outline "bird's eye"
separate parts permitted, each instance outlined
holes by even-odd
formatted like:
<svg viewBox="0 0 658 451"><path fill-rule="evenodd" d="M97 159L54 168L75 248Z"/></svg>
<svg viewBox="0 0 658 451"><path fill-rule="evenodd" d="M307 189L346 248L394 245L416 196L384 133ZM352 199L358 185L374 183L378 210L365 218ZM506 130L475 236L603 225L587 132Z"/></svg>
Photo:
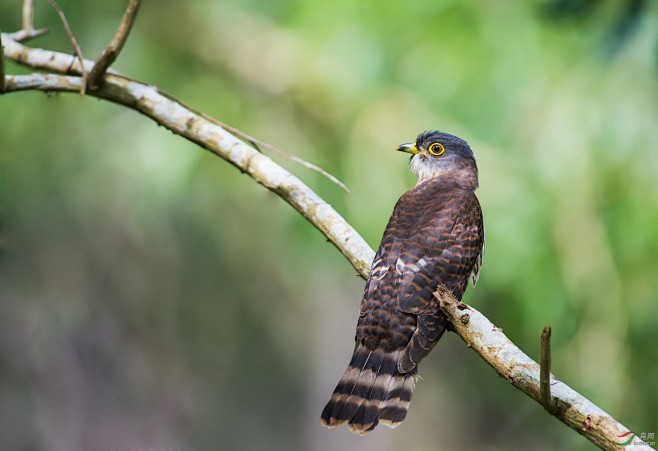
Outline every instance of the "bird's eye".
<svg viewBox="0 0 658 451"><path fill-rule="evenodd" d="M437 156L443 155L445 153L445 149L443 145L441 143L435 142L430 145L428 150L432 155Z"/></svg>

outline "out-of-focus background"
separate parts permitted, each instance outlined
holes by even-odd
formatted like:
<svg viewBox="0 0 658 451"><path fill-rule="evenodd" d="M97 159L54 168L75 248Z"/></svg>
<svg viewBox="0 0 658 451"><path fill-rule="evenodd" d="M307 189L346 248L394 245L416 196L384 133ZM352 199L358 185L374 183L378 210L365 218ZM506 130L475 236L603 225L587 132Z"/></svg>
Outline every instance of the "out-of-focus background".
<svg viewBox="0 0 658 451"><path fill-rule="evenodd" d="M349 196L314 172L275 157L330 202L376 248L396 199L415 183L404 156L391 150L424 130L438 128L469 140L479 160L481 188L478 192L487 225L487 250L478 287L467 291L466 298L535 359L542 327L553 326L553 373L638 433L658 433L658 7L650 1L582 1L507 2L300 0L144 1L134 30L114 69L159 87L197 109L329 170L350 186ZM0 448L16 450L205 450L422 450L595 449L592 445L503 380L453 334L448 334L420 367L422 375L407 420L395 431L381 427L365 437L319 427L319 414L350 358L363 281L334 247L287 204L226 163L128 109L88 97L27 92L0 96ZM113 35L127 1L59 1L87 57L94 58ZM29 45L71 52L69 42L52 8L39 0L35 25L52 31ZM0 29L10 31L20 28L20 0L0 0ZM28 73L9 62L8 73Z"/></svg>

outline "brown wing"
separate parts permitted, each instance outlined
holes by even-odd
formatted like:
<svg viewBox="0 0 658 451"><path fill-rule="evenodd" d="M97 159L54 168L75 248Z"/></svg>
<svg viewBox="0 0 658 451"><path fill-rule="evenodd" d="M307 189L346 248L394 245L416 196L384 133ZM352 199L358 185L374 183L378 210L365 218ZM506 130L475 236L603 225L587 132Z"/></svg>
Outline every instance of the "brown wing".
<svg viewBox="0 0 658 451"><path fill-rule="evenodd" d="M357 340L363 342L371 350L380 348L387 352L404 349L398 364L399 370L404 373L411 371L432 348L445 330L447 319L441 312L432 294L441 282L459 299L463 296L469 277L478 268L477 263L483 249L484 237L481 209L473 192L442 185L440 180L432 180L419 185L401 197L396 205L373 263L372 270L365 289L357 331Z"/></svg>

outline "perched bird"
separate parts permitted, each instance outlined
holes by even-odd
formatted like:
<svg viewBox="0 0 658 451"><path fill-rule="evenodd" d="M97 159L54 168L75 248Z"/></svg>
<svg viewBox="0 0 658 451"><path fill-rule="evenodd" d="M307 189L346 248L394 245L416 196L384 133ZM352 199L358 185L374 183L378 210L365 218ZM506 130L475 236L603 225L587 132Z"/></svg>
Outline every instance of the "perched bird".
<svg viewBox="0 0 658 451"><path fill-rule="evenodd" d="M416 186L401 196L395 206L372 265L362 299L356 334L355 349L350 363L321 415L322 425L332 428L347 423L350 430L360 435L371 431L379 422L393 428L405 419L417 377L418 364L433 348L446 329L448 321L432 294L441 283L458 299L462 298L470 277L475 285L481 266L485 243L482 212L474 192L478 186L478 171L473 153L467 142L455 136L437 131L420 133L415 142L400 145L396 150L411 153L410 168L419 177Z"/></svg>

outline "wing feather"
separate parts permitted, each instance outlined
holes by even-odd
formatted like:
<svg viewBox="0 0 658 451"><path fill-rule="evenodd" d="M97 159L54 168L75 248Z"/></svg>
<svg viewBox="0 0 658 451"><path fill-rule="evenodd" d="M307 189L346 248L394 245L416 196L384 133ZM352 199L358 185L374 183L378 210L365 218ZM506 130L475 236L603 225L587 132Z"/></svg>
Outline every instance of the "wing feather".
<svg viewBox="0 0 658 451"><path fill-rule="evenodd" d="M447 319L440 310L433 293L440 283L446 286L457 298L461 298L471 277L479 272L484 243L484 234L481 209L473 191L433 185L427 182L404 194L396 205L373 263L370 276L366 284L357 331L357 339L362 339L367 346L380 346L391 351L403 348L398 367L400 371L405 373L413 370L421 359L431 350L447 327Z"/></svg>

